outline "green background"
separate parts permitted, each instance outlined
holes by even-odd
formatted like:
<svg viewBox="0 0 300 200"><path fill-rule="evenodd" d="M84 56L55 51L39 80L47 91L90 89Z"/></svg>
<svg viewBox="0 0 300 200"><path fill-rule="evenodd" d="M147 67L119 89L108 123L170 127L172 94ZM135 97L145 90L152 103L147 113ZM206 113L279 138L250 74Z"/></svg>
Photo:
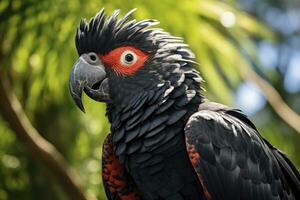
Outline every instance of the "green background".
<svg viewBox="0 0 300 200"><path fill-rule="evenodd" d="M76 52L74 39L76 28L81 18L89 18L93 16L104 6L109 14L116 9L121 9L121 15L134 8L139 8L133 15L136 19L153 18L161 22L159 26L172 34L184 38L196 55L199 62L199 70L206 81L203 86L207 91L203 93L210 99L232 106L236 106L236 92L245 79L244 73L249 69L253 69L267 80L295 111L300 112L300 96L299 91L291 93L283 86L283 80L276 68L264 68L259 60L258 49L258 42L263 41L273 44L285 43L285 39L281 32L273 27L258 13L246 11L242 3L232 0L225 1L203 0L175 1L171 0L157 1L134 1L76 0L72 1L60 0L37 1L29 0L1 0L0 5L0 66L1 70L0 79L9 81L12 86L10 92L16 95L32 125L36 128L41 135L54 145L77 175L87 196L105 199L101 176L101 165L102 143L109 130L109 125L105 116L105 105L95 102L84 96L85 115L73 103L68 90L68 82L70 69L78 56ZM55 178L48 169L28 154L22 143L16 138L14 131L0 114L0 200L11 199L68 199ZM277 147L286 152L299 169L300 165L299 153L300 149L300 139L299 134L278 117L271 106L267 103L249 117L254 121L262 135ZM278 1L277 9L281 9L284 4L286 9L298 4L291 0L288 4ZM257 3L266 6L274 6L268 1L263 0Z"/></svg>

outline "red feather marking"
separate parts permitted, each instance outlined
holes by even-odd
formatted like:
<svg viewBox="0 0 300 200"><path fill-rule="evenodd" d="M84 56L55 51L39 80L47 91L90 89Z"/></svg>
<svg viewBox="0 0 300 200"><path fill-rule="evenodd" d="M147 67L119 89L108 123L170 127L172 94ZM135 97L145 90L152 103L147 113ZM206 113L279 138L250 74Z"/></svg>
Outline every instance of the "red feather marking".
<svg viewBox="0 0 300 200"><path fill-rule="evenodd" d="M136 192L132 192L130 193L125 195L121 195L120 198L122 200L136 200L140 199L137 197L137 193Z"/></svg>
<svg viewBox="0 0 300 200"><path fill-rule="evenodd" d="M186 147L190 161L194 168L196 168L199 163L200 156L198 152L195 150L195 146L193 145L191 145L187 142L186 143ZM205 196L207 200L211 200L212 198L204 183L204 181L203 177L200 172L196 172L201 185L203 189L204 195ZM186 140L187 141L187 137Z"/></svg>
<svg viewBox="0 0 300 200"><path fill-rule="evenodd" d="M124 172L124 168L114 153L113 149L113 145L111 137L111 135L108 135L103 145L103 158L102 156L103 164L102 175L104 184L108 190L112 193L116 193L120 200L139 200L141 199L137 189L132 184L132 183L127 182L129 181Z"/></svg>
<svg viewBox="0 0 300 200"><path fill-rule="evenodd" d="M107 156L104 157L105 161L103 167L103 171L102 173L104 181L107 183L108 187L108 188L111 192L115 192L119 191L126 186L126 183L124 179L122 179L123 174L124 172L120 162L118 160L112 153L113 153L113 148L112 143L107 143L109 144L104 144L104 148L103 148L105 152L103 153Z"/></svg>
<svg viewBox="0 0 300 200"><path fill-rule="evenodd" d="M200 181L203 188L204 193L204 197L205 196L207 200L212 200L212 198L206 187L204 183L203 176L199 173L197 173L198 178Z"/></svg>
<svg viewBox="0 0 300 200"><path fill-rule="evenodd" d="M200 156L198 152L197 153L194 147L194 145L187 145L187 149L189 157L190 160L193 166L195 167L198 163Z"/></svg>
<svg viewBox="0 0 300 200"><path fill-rule="evenodd" d="M109 52L108 54L104 55L99 55L100 58L102 62L111 67L119 74L130 75L134 74L136 71L142 67L149 57L149 54L138 49L132 46L124 46L115 49ZM137 57L135 61L131 64L126 65L121 62L122 56L122 54L126 51L133 52Z"/></svg>

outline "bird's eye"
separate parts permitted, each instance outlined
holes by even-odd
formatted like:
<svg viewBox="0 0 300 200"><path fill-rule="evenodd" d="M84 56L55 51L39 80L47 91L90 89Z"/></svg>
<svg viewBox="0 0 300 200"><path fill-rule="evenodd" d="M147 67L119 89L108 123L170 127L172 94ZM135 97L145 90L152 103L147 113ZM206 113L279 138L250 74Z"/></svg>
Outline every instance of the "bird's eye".
<svg viewBox="0 0 300 200"><path fill-rule="evenodd" d="M92 52L88 54L88 62L92 64L93 64L97 63L98 59L97 54L93 52Z"/></svg>
<svg viewBox="0 0 300 200"><path fill-rule="evenodd" d="M96 59L96 56L94 55L90 55L90 59L93 61L97 60Z"/></svg>
<svg viewBox="0 0 300 200"><path fill-rule="evenodd" d="M129 66L133 65L137 60L138 56L132 51L124 51L121 56L120 58L120 62L122 65Z"/></svg>

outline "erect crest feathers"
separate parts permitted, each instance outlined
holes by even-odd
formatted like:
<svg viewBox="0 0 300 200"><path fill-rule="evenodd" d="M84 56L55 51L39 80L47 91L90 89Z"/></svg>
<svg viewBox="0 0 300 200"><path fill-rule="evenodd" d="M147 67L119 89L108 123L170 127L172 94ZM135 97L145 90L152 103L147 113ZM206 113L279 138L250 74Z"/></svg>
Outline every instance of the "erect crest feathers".
<svg viewBox="0 0 300 200"><path fill-rule="evenodd" d="M154 29L146 29L149 27L158 24L159 22L155 20L149 19L139 21L132 19L134 20L129 21L129 19L132 14L136 9L130 11L122 18L118 21L119 10L115 10L111 15L107 17L103 8L96 16L91 18L89 22L84 19L82 19L77 29L76 38L76 46L77 50L80 55L84 53L90 52L94 52L104 54L116 47L124 45L129 44L137 46L143 50L147 51L151 51L153 48L151 44L151 40L147 40L148 37Z"/></svg>

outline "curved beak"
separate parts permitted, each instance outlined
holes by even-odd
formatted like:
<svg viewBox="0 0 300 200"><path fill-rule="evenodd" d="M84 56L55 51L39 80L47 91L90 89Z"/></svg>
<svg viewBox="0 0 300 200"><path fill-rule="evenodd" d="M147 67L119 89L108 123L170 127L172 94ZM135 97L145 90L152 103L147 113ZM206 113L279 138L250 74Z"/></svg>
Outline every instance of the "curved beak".
<svg viewBox="0 0 300 200"><path fill-rule="evenodd" d="M84 112L86 112L82 103L82 90L91 98L97 101L106 102L110 100L109 96L108 85L108 80L106 76L105 68L95 53L89 54L85 54L81 55L73 67L70 74L69 87L70 93L77 106Z"/></svg>

